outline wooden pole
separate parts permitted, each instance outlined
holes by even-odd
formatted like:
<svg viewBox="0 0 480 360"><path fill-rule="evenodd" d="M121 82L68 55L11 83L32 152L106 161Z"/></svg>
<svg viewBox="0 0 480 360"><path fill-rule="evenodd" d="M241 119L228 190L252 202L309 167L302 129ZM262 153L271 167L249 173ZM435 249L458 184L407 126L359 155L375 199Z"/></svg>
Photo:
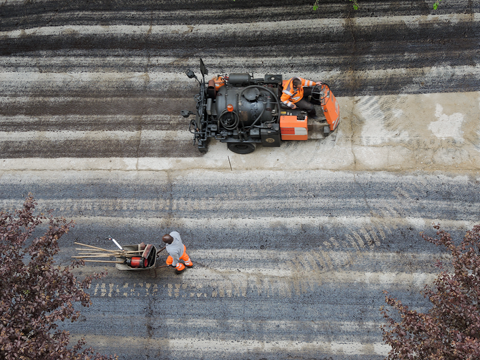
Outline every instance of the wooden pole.
<svg viewBox="0 0 480 360"><path fill-rule="evenodd" d="M87 255L81 254L83 255L72 256L72 258L82 259L83 258L93 258L110 257L114 257L131 258L136 256L133 254L99 254Z"/></svg>
<svg viewBox="0 0 480 360"><path fill-rule="evenodd" d="M119 250L110 250L94 246L80 243L78 242L74 242L74 244L75 244L91 248L104 251L111 252L116 252Z"/></svg>
<svg viewBox="0 0 480 360"><path fill-rule="evenodd" d="M72 256L72 258L82 259L85 258L94 258L109 257L113 257L113 255L83 255L81 256Z"/></svg>
<svg viewBox="0 0 480 360"><path fill-rule="evenodd" d="M115 256L119 255L117 256L132 255L130 256L140 255L139 252L117 252L113 253L97 252L78 252L77 255L96 255Z"/></svg>
<svg viewBox="0 0 480 360"><path fill-rule="evenodd" d="M85 262L89 262L106 263L111 263L124 264L124 262L122 261L110 261L104 260L106 261L102 260L84 260Z"/></svg>

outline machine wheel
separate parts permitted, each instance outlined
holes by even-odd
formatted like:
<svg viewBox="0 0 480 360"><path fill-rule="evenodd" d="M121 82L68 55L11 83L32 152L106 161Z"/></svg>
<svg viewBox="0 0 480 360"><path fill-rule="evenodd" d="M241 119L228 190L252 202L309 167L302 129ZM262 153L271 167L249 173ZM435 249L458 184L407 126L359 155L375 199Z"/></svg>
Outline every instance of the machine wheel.
<svg viewBox="0 0 480 360"><path fill-rule="evenodd" d="M252 153L255 149L255 145L251 143L228 143L227 145L229 150L235 153L240 154L247 154Z"/></svg>

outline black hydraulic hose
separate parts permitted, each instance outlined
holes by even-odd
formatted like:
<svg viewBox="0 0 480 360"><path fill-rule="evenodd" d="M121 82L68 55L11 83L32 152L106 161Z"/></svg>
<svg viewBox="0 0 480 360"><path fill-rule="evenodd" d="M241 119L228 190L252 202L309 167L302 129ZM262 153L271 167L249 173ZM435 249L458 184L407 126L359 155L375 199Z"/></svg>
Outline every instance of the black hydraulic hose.
<svg viewBox="0 0 480 360"><path fill-rule="evenodd" d="M231 112L227 111L229 110L225 110L220 114L219 119L219 120L223 127L227 130L233 130L238 126L239 122L239 117L237 113L236 112L232 112L232 113L234 116L234 121L233 125L229 126L226 126L226 125L222 119L223 116Z"/></svg>

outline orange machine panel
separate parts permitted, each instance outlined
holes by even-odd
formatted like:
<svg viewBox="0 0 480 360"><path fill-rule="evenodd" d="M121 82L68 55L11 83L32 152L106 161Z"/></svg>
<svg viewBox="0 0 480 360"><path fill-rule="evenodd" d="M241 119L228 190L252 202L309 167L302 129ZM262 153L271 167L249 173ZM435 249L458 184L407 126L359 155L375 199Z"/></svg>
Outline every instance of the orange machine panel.
<svg viewBox="0 0 480 360"><path fill-rule="evenodd" d="M297 116L285 115L280 116L280 120L281 140L307 140L308 138L307 121L307 117L303 117L298 118Z"/></svg>
<svg viewBox="0 0 480 360"><path fill-rule="evenodd" d="M325 117L327 121L330 126L331 131L335 130L340 120L340 112L339 105L333 93L331 92L329 87L324 84L321 86L323 87L322 91L325 92L324 97L321 102L321 106L324 112Z"/></svg>

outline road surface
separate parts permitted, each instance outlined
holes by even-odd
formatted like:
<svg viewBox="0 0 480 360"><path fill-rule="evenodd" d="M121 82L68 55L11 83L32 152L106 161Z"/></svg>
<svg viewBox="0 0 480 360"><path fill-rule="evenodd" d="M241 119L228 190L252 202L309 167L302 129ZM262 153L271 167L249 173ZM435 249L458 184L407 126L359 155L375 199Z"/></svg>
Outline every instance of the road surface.
<svg viewBox="0 0 480 360"><path fill-rule="evenodd" d="M104 237L111 235L122 244L159 241L164 232L179 230L195 266L179 276L167 268L143 273L119 272L109 265L87 266L77 274L81 276L108 268L108 275L90 288L93 306L82 310L81 322L65 325L75 339L84 336L88 344L104 354L117 354L122 359L383 359L388 350L381 337L379 307L385 304L382 289L423 311L429 305L418 292L435 277L434 259L447 259L446 254L420 238L421 230L433 235L431 224L439 222L459 239L480 218L479 25L480 3L476 0L444 1L435 13L428 1L379 1L362 4L359 11L353 11L349 2L321 3L318 12L311 11L313 1L263 1L260 6L255 1L7 1L0 4L0 210L17 208L31 191L42 208L76 221L76 227L63 240L58 262L66 265L75 251L74 241L114 248ZM243 157L227 151L225 144L211 143L209 153L201 155L192 144L187 121L178 115L182 109L194 109L195 82L183 74L189 68L197 71L200 56L212 75L238 72L282 74L286 78L297 75L329 83L341 104L342 121L337 132L324 140L285 143L279 148L259 149Z"/></svg>

